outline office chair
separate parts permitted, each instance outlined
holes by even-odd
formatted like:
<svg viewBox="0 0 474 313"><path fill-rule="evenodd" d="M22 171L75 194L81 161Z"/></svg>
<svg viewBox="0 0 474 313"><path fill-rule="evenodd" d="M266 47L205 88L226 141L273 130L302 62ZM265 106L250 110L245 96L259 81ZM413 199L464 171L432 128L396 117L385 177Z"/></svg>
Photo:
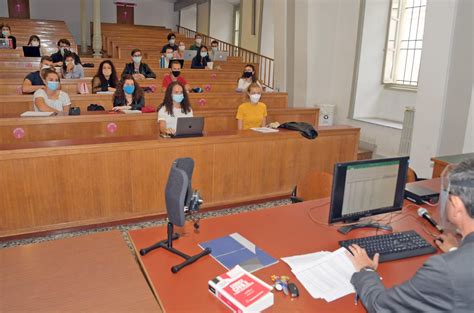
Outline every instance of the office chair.
<svg viewBox="0 0 474 313"><path fill-rule="evenodd" d="M290 200L294 203L311 200L325 198L331 196L332 186L332 175L319 170L315 170L307 173L297 184L293 189L292 194L291 192Z"/></svg>
<svg viewBox="0 0 474 313"><path fill-rule="evenodd" d="M198 255L190 256L174 248L173 247L173 241L179 239L179 234L174 232L174 226L184 227L185 221L185 216L186 212L192 213L198 211L202 201L197 191L193 192L191 183L194 166L194 161L190 158L181 158L174 161L171 167L165 191L165 199L168 217L167 232L167 239L160 241L149 247L140 250L140 254L143 256L155 249L162 248L170 252L180 256L186 260L177 265L171 267L171 272L176 273L183 268L193 263L202 257L211 253L211 249L207 248Z"/></svg>

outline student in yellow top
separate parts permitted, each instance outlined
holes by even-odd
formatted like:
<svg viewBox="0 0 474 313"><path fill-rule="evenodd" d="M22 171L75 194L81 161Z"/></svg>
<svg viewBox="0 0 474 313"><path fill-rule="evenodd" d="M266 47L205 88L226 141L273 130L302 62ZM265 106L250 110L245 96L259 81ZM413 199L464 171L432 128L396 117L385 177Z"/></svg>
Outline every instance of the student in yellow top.
<svg viewBox="0 0 474 313"><path fill-rule="evenodd" d="M247 94L250 102L246 102L240 105L237 113L236 118L238 121L238 130L244 130L256 127L264 127L266 123L267 109L265 104L259 101L261 97L262 92L262 88L256 83L252 83L247 90Z"/></svg>

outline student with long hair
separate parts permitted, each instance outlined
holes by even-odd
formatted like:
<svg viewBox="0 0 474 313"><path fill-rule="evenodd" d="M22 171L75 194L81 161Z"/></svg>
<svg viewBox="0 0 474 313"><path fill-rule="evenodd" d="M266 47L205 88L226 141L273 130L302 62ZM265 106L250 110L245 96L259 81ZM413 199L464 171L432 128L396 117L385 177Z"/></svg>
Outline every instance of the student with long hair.
<svg viewBox="0 0 474 313"><path fill-rule="evenodd" d="M80 79L84 77L84 70L83 66L79 63L76 62L77 58L76 59L76 54L72 52L66 52L64 56L64 63L62 67L62 77L66 79Z"/></svg>
<svg viewBox="0 0 474 313"><path fill-rule="evenodd" d="M114 94L113 101L114 110L141 110L145 103L145 99L143 90L136 81L132 75L128 74L124 76L118 85Z"/></svg>
<svg viewBox="0 0 474 313"><path fill-rule="evenodd" d="M266 105L260 101L261 96L262 92L262 88L256 83L252 83L247 90L247 96L250 101L244 103L239 106L236 118L238 121L238 130L244 130L256 127L264 127L266 123L267 111Z"/></svg>
<svg viewBox="0 0 474 313"><path fill-rule="evenodd" d="M183 85L178 82L172 82L168 87L165 94L163 102L160 106L158 113L158 121L159 125L160 133L165 134L174 134L176 130L177 123L177 119L181 117L193 117L193 113L187 92Z"/></svg>
<svg viewBox="0 0 474 313"><path fill-rule="evenodd" d="M209 57L207 47L203 45L200 49L197 54L192 60L191 68L194 69L203 69L207 68L207 63L212 61Z"/></svg>
<svg viewBox="0 0 474 313"><path fill-rule="evenodd" d="M97 72L92 81L92 93L103 92L115 92L117 87L119 83L116 70L114 65L112 61L108 60L103 60L100 64Z"/></svg>
<svg viewBox="0 0 474 313"><path fill-rule="evenodd" d="M243 73L241 77L238 81L238 84L237 91L243 92L246 91L251 84L258 84L263 90L261 83L257 80L255 68L252 64L249 64L245 65Z"/></svg>
<svg viewBox="0 0 474 313"><path fill-rule="evenodd" d="M43 73L44 76L45 88L36 90L33 97L34 99L34 105L35 111L48 112L55 112L59 113L64 112L68 112L71 104L70 98L66 92L60 90L60 79L59 74L55 71L51 69L46 69Z"/></svg>
<svg viewBox="0 0 474 313"><path fill-rule="evenodd" d="M16 36L15 38L12 34L11 36L11 29L9 25L7 24L2 24L1 27L1 31L0 38L10 39L9 40L11 44L10 46L12 49L16 49L17 45L16 44Z"/></svg>

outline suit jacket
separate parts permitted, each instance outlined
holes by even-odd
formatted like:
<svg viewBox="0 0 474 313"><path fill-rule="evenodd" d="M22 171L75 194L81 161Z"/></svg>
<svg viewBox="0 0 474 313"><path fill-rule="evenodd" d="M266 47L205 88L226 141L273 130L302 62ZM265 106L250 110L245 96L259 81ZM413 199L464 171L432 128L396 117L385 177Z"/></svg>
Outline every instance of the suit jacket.
<svg viewBox="0 0 474 313"><path fill-rule="evenodd" d="M431 257L417 272L414 277L402 284L386 290L376 272L365 271L354 273L351 280L360 298L369 312L474 312L474 233L471 233L463 239L460 247L454 251Z"/></svg>
<svg viewBox="0 0 474 313"><path fill-rule="evenodd" d="M139 73L144 75L146 79L147 78L156 78L156 75L147 64L143 63L140 63L139 69ZM126 74L135 74L134 65L134 63L133 62L126 64L126 65L122 73L122 77Z"/></svg>

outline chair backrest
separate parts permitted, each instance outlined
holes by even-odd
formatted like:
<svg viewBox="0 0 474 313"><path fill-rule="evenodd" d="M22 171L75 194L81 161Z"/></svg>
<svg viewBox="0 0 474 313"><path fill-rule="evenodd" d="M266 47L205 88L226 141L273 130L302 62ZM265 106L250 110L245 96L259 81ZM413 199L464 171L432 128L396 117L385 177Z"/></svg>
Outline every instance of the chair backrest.
<svg viewBox="0 0 474 313"><path fill-rule="evenodd" d="M304 201L317 199L326 198L331 196L332 188L332 180L333 178L331 174L317 170L307 173L298 183L296 187L296 196Z"/></svg>
<svg viewBox="0 0 474 313"><path fill-rule="evenodd" d="M165 199L168 218L169 222L180 227L184 226L185 220L184 207L189 205L192 194L192 188L191 183L194 166L194 161L190 158L181 158L176 160L172 164L165 189Z"/></svg>
<svg viewBox="0 0 474 313"><path fill-rule="evenodd" d="M407 176L406 183L409 183L417 181L418 179L417 175L413 169L409 168L408 167Z"/></svg>

